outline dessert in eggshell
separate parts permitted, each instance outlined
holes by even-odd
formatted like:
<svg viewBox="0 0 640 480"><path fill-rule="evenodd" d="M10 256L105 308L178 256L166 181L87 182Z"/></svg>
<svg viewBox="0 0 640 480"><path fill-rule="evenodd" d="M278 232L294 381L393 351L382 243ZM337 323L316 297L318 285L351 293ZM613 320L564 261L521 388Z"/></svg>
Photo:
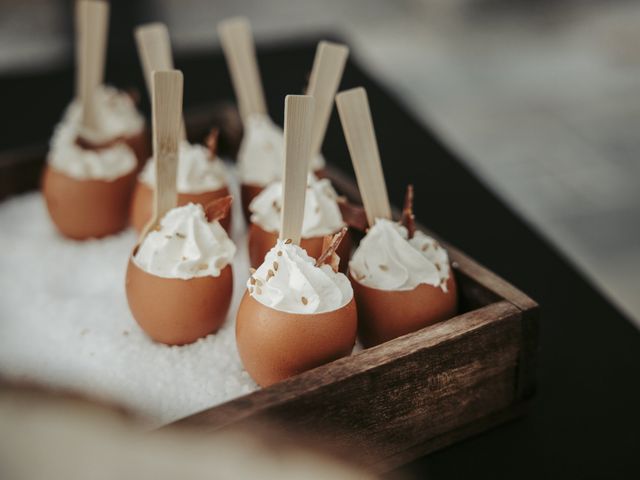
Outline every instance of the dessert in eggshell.
<svg viewBox="0 0 640 480"><path fill-rule="evenodd" d="M79 60L77 67L79 71L79 89L76 99L71 102L53 135L42 179L42 191L51 219L59 231L67 237L80 240L95 237L101 237L118 232L126 227L129 202L140 160L149 155L144 120L137 110L129 94L101 84L104 65L104 50L95 46L106 43L108 16L108 4L103 2L79 0L77 12Z"/></svg>
<svg viewBox="0 0 640 480"><path fill-rule="evenodd" d="M191 203L196 203L205 206L214 200L229 195L228 182L228 174L225 166L221 159L216 156L217 136L217 130L209 136L207 146L190 143L186 140L182 140L179 145L179 155L177 175L177 205L185 205ZM132 226L140 233L151 217L153 200L153 190L155 183L155 162L151 157L138 177L131 204L130 221ZM222 225L228 232L231 224L231 218L230 214L220 221Z"/></svg>
<svg viewBox="0 0 640 480"><path fill-rule="evenodd" d="M306 193L300 246L311 256L317 258L322 254L324 238L329 235L337 234L345 225L338 201L338 196L328 179L318 179L314 174L309 174ZM276 242L282 218L282 207L283 183L279 181L271 184L253 199L249 207L251 214L249 232L249 251L251 267L258 267L263 261L267 252L271 249ZM344 260L341 264L343 270L345 270L351 247L350 240L348 236L341 241L337 254Z"/></svg>
<svg viewBox="0 0 640 480"><path fill-rule="evenodd" d="M200 204L191 204L171 209L162 219L158 228L150 231L135 250L129 261L126 277L126 292L130 309L137 323L153 340L170 345L179 345L189 343L218 330L226 318L230 304L233 284L231 262L237 249L219 222L227 213L230 202L229 197L214 202L226 204L221 207L215 204L209 209L217 211L208 215Z"/></svg>
<svg viewBox="0 0 640 480"><path fill-rule="evenodd" d="M366 212L369 229L356 250L349 264L349 272L358 309L359 337L365 347L376 345L417 330L454 316L457 310L457 288L446 250L434 239L415 229L412 207L413 197L413 187L408 188L401 224L393 221L366 93L362 87L339 93L336 101Z"/></svg>

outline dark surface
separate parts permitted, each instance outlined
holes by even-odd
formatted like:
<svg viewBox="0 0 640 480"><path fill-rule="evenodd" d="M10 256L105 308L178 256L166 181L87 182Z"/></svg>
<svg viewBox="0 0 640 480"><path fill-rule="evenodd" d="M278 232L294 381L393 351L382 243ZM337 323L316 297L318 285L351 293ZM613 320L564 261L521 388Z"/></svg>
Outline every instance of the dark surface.
<svg viewBox="0 0 640 480"><path fill-rule="evenodd" d="M397 100L353 62L349 62L341 88L365 86L369 96L391 199L397 205L401 203L407 182L415 184L415 208L418 220L526 292L543 306L538 393L527 416L424 458L406 467L403 471L434 478L486 477L491 478L602 478L619 477L640 478L640 333L549 245L493 195L433 134L402 108ZM3 96L1 148L45 143L72 91L72 70L68 67L30 77L7 77L0 79ZM315 42L301 42L293 46L274 46L261 50L260 60L270 113L276 121L282 122L284 94L301 92L314 55ZM187 107L232 98L231 85L221 57L216 51L176 59L185 76L185 103ZM141 71L131 55L116 56L123 60L115 61L112 54L107 71L108 80L120 87L133 86L143 88ZM351 172L350 162L338 120L334 112L323 151L331 163Z"/></svg>

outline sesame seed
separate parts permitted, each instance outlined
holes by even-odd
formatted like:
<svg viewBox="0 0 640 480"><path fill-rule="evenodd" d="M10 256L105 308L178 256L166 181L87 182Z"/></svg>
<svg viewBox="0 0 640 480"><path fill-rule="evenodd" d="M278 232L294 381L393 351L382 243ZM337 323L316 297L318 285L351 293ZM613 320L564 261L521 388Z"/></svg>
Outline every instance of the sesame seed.
<svg viewBox="0 0 640 480"><path fill-rule="evenodd" d="M290 244L292 243L292 239L286 239L284 243L286 244Z"/></svg>
<svg viewBox="0 0 640 480"><path fill-rule="evenodd" d="M388 266L384 265L380 264L382 265L379 265L380 270L384 271L388 271Z"/></svg>
<svg viewBox="0 0 640 480"><path fill-rule="evenodd" d="M279 266L279 265L275 260L273 263L273 268L276 272L278 270Z"/></svg>
<svg viewBox="0 0 640 480"><path fill-rule="evenodd" d="M250 277L250 283L251 285L255 285L256 283L256 279L254 277Z"/></svg>
<svg viewBox="0 0 640 480"><path fill-rule="evenodd" d="M187 237L183 234L178 232L176 232L176 236L179 238L183 239Z"/></svg>
<svg viewBox="0 0 640 480"><path fill-rule="evenodd" d="M282 256L283 252L282 254L282 251L278 251L277 254L278 256Z"/></svg>
<svg viewBox="0 0 640 480"><path fill-rule="evenodd" d="M301 300L304 305L307 305L308 303L308 301L306 297L302 296Z"/></svg>

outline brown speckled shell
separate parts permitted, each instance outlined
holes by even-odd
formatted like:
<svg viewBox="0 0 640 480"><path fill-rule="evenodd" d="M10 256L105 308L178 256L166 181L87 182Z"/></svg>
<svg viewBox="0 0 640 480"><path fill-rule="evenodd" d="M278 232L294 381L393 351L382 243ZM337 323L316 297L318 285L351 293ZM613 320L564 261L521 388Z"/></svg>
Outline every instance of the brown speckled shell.
<svg viewBox="0 0 640 480"><path fill-rule="evenodd" d="M225 321L230 305L233 285L232 270L230 265L224 268L218 277L207 276L189 279L165 278L150 274L139 268L130 257L126 275L126 294L130 309L135 319L142 329L155 341L170 345L181 345L191 343L204 336L217 331Z"/></svg>
<svg viewBox="0 0 640 480"><path fill-rule="evenodd" d="M143 183L137 180L131 203L130 216L130 224L139 234L151 217L152 212L153 194L153 190ZM217 190L209 192L205 192L197 194L183 193L178 193L177 205L182 206L191 203L200 204L204 207L210 202L216 199L229 195L229 191L226 186ZM230 231L231 221L231 210L228 215L220 221L223 228L228 232Z"/></svg>
<svg viewBox="0 0 640 480"><path fill-rule="evenodd" d="M366 347L373 346L455 316L457 309L457 286L452 274L448 280L446 293L439 287L423 284L412 290L400 291L390 291L373 288L363 285L350 276L358 309L358 325L360 342Z"/></svg>
<svg viewBox="0 0 640 480"><path fill-rule="evenodd" d="M116 233L126 228L130 198L136 175L135 170L130 173L111 181L99 180L80 180L70 177L46 164L43 172L42 185L42 191L51 219L61 233L69 238L80 240L91 238L97 238Z"/></svg>
<svg viewBox="0 0 640 480"><path fill-rule="evenodd" d="M299 314L282 312L263 305L245 292L238 311L236 327L236 339L239 353L246 370L259 385L267 386L297 374L351 354L356 339L357 319L356 305L353 299L346 305L334 311L317 314Z"/></svg>
<svg viewBox="0 0 640 480"><path fill-rule="evenodd" d="M252 268L258 268L263 262L265 256L268 252L276 243L279 234L272 232L267 232L259 226L252 223L249 228L249 236L248 240L250 263ZM314 237L301 240L301 247L312 257L317 259L323 252L323 243L324 237ZM351 252L352 244L348 231L338 248L337 253L340 258L340 271L345 272L348 266L349 257Z"/></svg>

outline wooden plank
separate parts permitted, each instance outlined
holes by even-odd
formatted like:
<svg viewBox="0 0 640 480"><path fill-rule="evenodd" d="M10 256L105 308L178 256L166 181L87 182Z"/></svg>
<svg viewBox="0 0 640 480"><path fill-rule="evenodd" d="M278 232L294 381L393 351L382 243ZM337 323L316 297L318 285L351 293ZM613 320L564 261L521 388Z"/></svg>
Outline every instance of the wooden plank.
<svg viewBox="0 0 640 480"><path fill-rule="evenodd" d="M195 426L209 430L249 422L269 420L325 438L343 448L357 447L357 455L363 461L372 462L394 456L426 441L479 419L490 413L506 408L514 402L517 361L521 336L520 311L508 302L502 301L424 329L310 371L270 387L182 420L177 424Z"/></svg>

